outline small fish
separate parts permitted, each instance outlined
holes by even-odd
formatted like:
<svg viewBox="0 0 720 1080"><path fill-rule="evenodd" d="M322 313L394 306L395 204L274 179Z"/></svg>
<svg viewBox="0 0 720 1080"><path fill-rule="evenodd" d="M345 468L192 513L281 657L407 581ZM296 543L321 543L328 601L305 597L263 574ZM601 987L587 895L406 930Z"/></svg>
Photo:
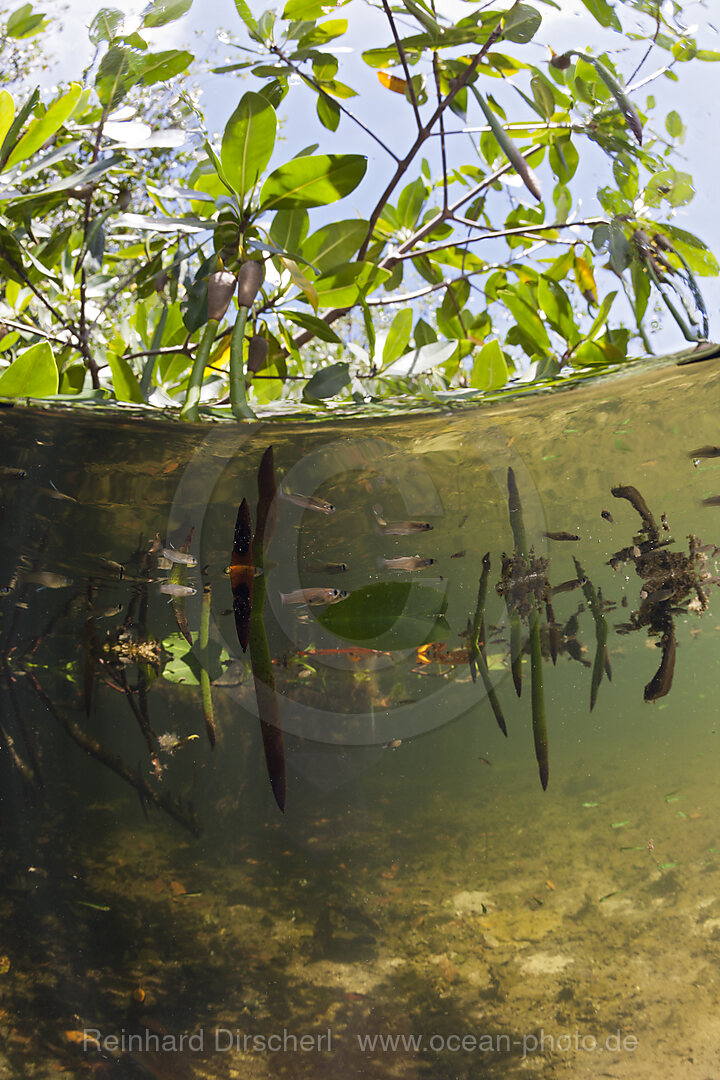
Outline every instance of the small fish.
<svg viewBox="0 0 720 1080"><path fill-rule="evenodd" d="M720 506L720 496L716 495L715 496L711 496L702 500L701 504L705 506Z"/></svg>
<svg viewBox="0 0 720 1080"><path fill-rule="evenodd" d="M345 599L349 595L347 591L334 588L308 588L294 590L288 593L280 593L282 604L299 604L303 603L311 605L333 604Z"/></svg>
<svg viewBox="0 0 720 1080"><path fill-rule="evenodd" d="M378 565L381 569L406 570L419 570L428 568L436 564L437 560L433 558L424 558L416 555L408 557L382 558L378 558Z"/></svg>
<svg viewBox="0 0 720 1080"><path fill-rule="evenodd" d="M614 525L614 519L611 513L607 510L603 510L601 513L601 517L610 523Z"/></svg>
<svg viewBox="0 0 720 1080"><path fill-rule="evenodd" d="M720 457L720 447L707 445L692 451L690 451L688 456L692 459L713 458Z"/></svg>
<svg viewBox="0 0 720 1080"><path fill-rule="evenodd" d="M163 581L159 587L159 591L164 594L174 597L185 597L195 595L197 591L194 587L168 581Z"/></svg>
<svg viewBox="0 0 720 1080"><path fill-rule="evenodd" d="M557 532L544 532L542 536L555 541L577 541L580 539L579 535L568 532L559 531Z"/></svg>
<svg viewBox="0 0 720 1080"><path fill-rule="evenodd" d="M184 565L189 567L193 567L197 566L197 559L191 554L177 550L171 545L168 547L163 547L160 552L160 556L172 563Z"/></svg>
<svg viewBox="0 0 720 1080"><path fill-rule="evenodd" d="M449 557L452 559L457 559L462 558L466 556L466 550L464 549L454 553Z"/></svg>
<svg viewBox="0 0 720 1080"><path fill-rule="evenodd" d="M68 501L76 503L77 499L58 490L54 483L50 480L50 490L45 489L47 494L53 499L61 501Z"/></svg>
<svg viewBox="0 0 720 1080"><path fill-rule="evenodd" d="M586 578L576 578L562 583L552 588L553 595L565 592L572 591L577 588L583 586L586 582Z"/></svg>
<svg viewBox="0 0 720 1080"><path fill-rule="evenodd" d="M104 608L101 607L92 609L89 616L96 619L112 617L120 613L123 609L123 604L119 602L115 604Z"/></svg>
<svg viewBox="0 0 720 1080"><path fill-rule="evenodd" d="M389 741L383 748L386 749L394 750L398 748L402 745L402 739L396 738Z"/></svg>
<svg viewBox="0 0 720 1080"><path fill-rule="evenodd" d="M2 466L0 469L0 480L6 480L23 479L27 477L27 472L21 468Z"/></svg>
<svg viewBox="0 0 720 1080"><path fill-rule="evenodd" d="M347 563L343 562L328 562L326 563L317 563L309 567L310 572L344 573L348 571L349 567Z"/></svg>
<svg viewBox="0 0 720 1080"><path fill-rule="evenodd" d="M327 501L316 498L312 496L305 496L300 494L287 492L281 486L278 491L278 496L305 509L329 515L335 512L335 506Z"/></svg>
<svg viewBox="0 0 720 1080"><path fill-rule="evenodd" d="M57 589L69 586L73 583L73 579L63 575L52 572L44 571L36 571L27 573L23 577L23 581L34 583L46 588Z"/></svg>
<svg viewBox="0 0 720 1080"><path fill-rule="evenodd" d="M411 521L388 523L382 516L382 506L376 505L371 508L374 515L378 526L381 532L386 535L409 535L418 532L429 531L434 527L428 522Z"/></svg>
<svg viewBox="0 0 720 1080"><path fill-rule="evenodd" d="M670 526L665 513L663 512L661 515L661 524L664 531L670 531Z"/></svg>

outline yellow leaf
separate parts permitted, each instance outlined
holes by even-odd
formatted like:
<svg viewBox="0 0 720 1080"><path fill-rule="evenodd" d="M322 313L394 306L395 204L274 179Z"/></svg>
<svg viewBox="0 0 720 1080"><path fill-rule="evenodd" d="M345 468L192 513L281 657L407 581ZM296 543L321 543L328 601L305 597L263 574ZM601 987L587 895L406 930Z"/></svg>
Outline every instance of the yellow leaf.
<svg viewBox="0 0 720 1080"><path fill-rule="evenodd" d="M597 293L597 289L592 270L586 260L581 257L575 257L575 275L578 286L588 302L598 304Z"/></svg>
<svg viewBox="0 0 720 1080"><path fill-rule="evenodd" d="M407 81L393 75L386 74L385 72L379 71L377 74L380 82L384 87L396 93L406 96Z"/></svg>
<svg viewBox="0 0 720 1080"><path fill-rule="evenodd" d="M280 260L290 274L292 281L305 295L317 314L319 298L317 291L314 287L302 273L297 265L292 259L280 255Z"/></svg>

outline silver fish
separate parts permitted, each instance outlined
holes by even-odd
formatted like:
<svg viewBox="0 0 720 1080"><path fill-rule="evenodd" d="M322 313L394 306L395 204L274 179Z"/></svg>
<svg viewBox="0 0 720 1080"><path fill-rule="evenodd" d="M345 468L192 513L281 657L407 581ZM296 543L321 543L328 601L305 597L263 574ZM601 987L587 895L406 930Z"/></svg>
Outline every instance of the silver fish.
<svg viewBox="0 0 720 1080"><path fill-rule="evenodd" d="M376 504L372 509L378 527L381 532L386 535L409 535L418 532L429 531L434 527L428 522L411 521L388 523L382 516L382 507Z"/></svg>
<svg viewBox="0 0 720 1080"><path fill-rule="evenodd" d="M197 559L191 554L177 550L171 546L161 548L159 556L167 560L171 563L181 564L189 567L193 567L197 565Z"/></svg>
<svg viewBox="0 0 720 1080"><path fill-rule="evenodd" d="M419 570L428 568L436 564L437 560L433 558L425 558L417 556L386 558L378 558L378 566L382 569L405 570Z"/></svg>
<svg viewBox="0 0 720 1080"><path fill-rule="evenodd" d="M315 563L308 567L309 571L319 573L323 572L330 573L343 573L348 571L349 567L347 563L343 562L328 562L324 563Z"/></svg>
<svg viewBox="0 0 720 1080"><path fill-rule="evenodd" d="M90 613L90 616L95 619L112 617L120 613L123 609L123 604L119 602L108 607L103 607L93 608Z"/></svg>
<svg viewBox="0 0 720 1080"><path fill-rule="evenodd" d="M312 496L307 496L295 493L286 492L281 486L278 493L280 497L305 509L325 514L330 514L334 513L336 509L334 505L324 500L318 499Z"/></svg>
<svg viewBox="0 0 720 1080"><path fill-rule="evenodd" d="M345 599L349 595L347 591L334 588L308 588L294 590L288 593L280 593L282 604L298 604L303 603L311 605L333 604Z"/></svg>
<svg viewBox="0 0 720 1080"><path fill-rule="evenodd" d="M73 583L73 579L63 575L47 571L36 571L23 574L23 581L34 583L47 588L55 589L67 587Z"/></svg>
<svg viewBox="0 0 720 1080"><path fill-rule="evenodd" d="M6 480L23 479L27 477L27 472L21 468L5 466L0 466L0 480Z"/></svg>
<svg viewBox="0 0 720 1080"><path fill-rule="evenodd" d="M159 591L164 594L174 597L185 597L195 595L197 590L193 587L169 581L165 581L160 584Z"/></svg>

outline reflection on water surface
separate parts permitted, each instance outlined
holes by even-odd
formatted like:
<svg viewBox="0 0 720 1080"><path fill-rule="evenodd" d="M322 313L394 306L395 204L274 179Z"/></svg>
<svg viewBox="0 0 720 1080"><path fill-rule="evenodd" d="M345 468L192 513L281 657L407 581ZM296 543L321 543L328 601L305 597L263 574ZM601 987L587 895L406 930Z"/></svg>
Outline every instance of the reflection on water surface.
<svg viewBox="0 0 720 1080"><path fill-rule="evenodd" d="M711 361L686 368L669 367L517 405L400 421L204 428L10 410L2 416L1 495L2 825L0 976L1 1077L318 1077L683 1077L698 1069L711 1075L718 1048L716 1013L720 875L716 762L717 614L720 375Z"/></svg>

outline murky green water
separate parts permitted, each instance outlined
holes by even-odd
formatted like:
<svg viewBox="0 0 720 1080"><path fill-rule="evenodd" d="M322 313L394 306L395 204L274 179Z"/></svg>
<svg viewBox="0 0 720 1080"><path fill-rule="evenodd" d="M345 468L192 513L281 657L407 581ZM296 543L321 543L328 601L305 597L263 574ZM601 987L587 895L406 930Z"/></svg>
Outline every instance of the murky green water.
<svg viewBox="0 0 720 1080"><path fill-rule="evenodd" d="M8 409L0 419L2 703L1 707L0 1076L133 1078L480 1077L710 1077L717 1071L720 916L718 604L714 544L720 542L720 508L701 502L720 493L720 456L691 460L690 451L720 444L720 365L660 368L507 407L386 421L203 428ZM263 619L283 740L266 728L273 770L286 763L286 806L281 814L270 784L250 658L238 646L228 566L241 499L257 522L258 466L271 444L278 485L336 506L328 515L279 498L262 578L254 577L255 600L266 591ZM514 543L508 515L508 467L516 477L529 543L546 568L560 654L553 665L547 629L541 639L550 782L543 792L534 749L530 657L523 655L520 699L510 677L508 608L495 588ZM486 551L491 556L483 649L509 735L500 731L481 681L471 680L467 637ZM177 632L183 606L160 590L172 573L148 553L155 534L178 549L192 535L187 583L198 590L183 601L192 649ZM297 589L343 589L350 597L331 606L281 602ZM203 664L211 680L216 744L211 748L198 680ZM658 528L654 543L631 500L610 494L618 486L638 490ZM590 712L597 628L605 619L610 680L601 651L596 704ZM378 562L413 555L436 563L405 571ZM413 521L433 528L395 536L387 527ZM201 648L202 603L210 606L209 645ZM577 577L579 562L586 588L550 592ZM547 532L578 534L578 541L547 539ZM688 557L690 534L706 548ZM666 560L651 577L648 559ZM684 572L701 588L683 588Z"/></svg>

